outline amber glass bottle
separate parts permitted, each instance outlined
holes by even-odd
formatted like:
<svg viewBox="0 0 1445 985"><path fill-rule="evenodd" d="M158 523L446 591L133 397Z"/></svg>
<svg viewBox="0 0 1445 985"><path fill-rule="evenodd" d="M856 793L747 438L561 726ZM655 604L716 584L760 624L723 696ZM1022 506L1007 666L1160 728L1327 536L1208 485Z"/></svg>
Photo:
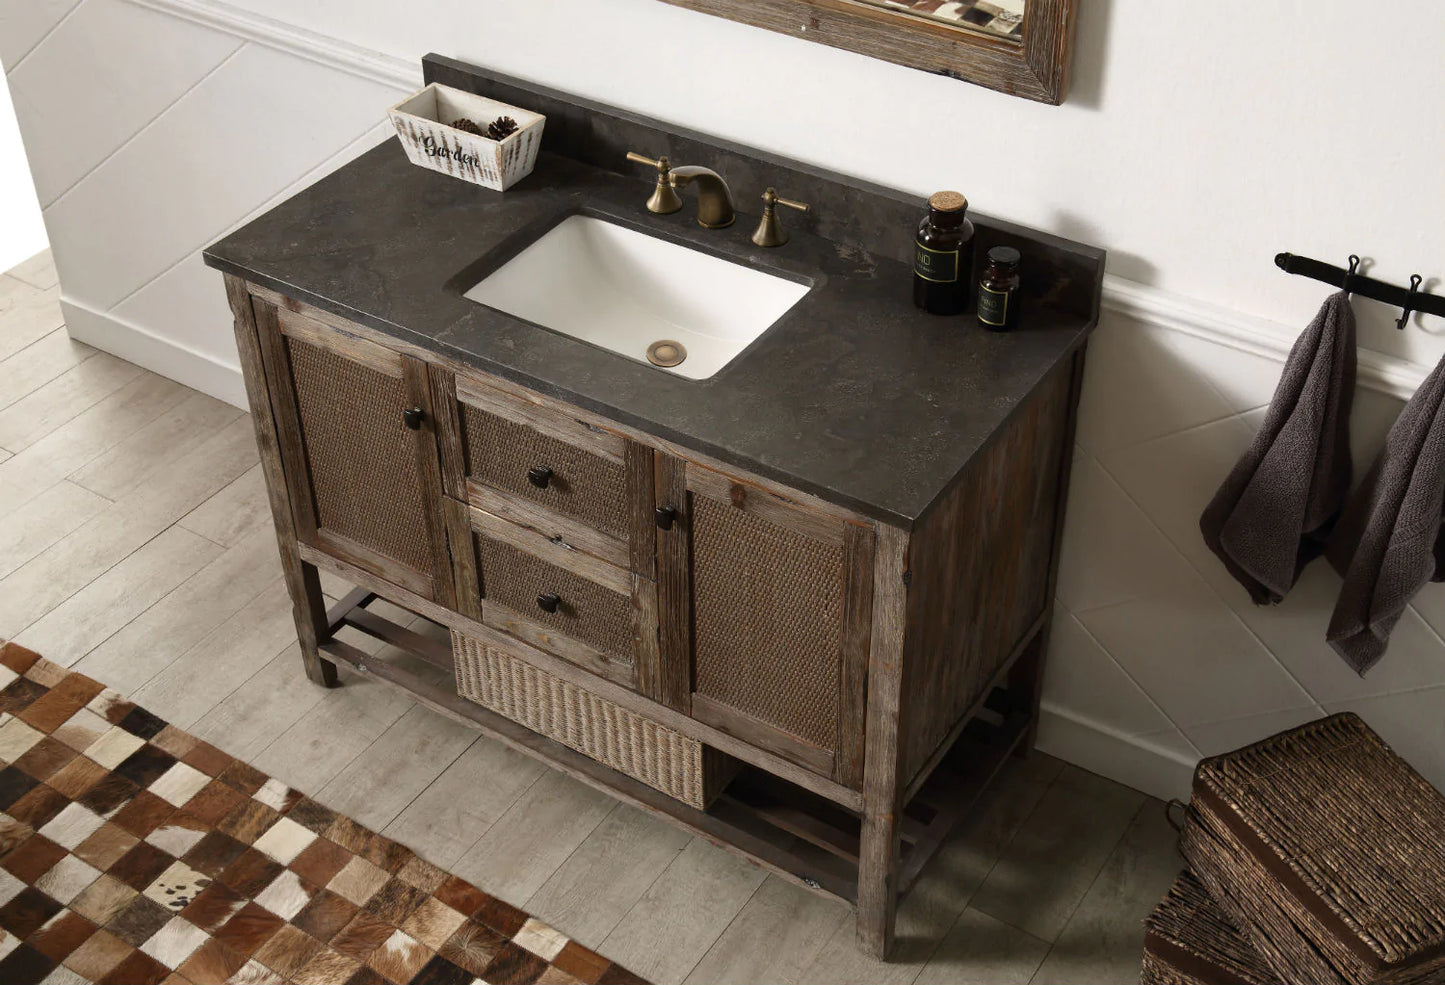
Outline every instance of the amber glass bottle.
<svg viewBox="0 0 1445 985"><path fill-rule="evenodd" d="M966 217L967 199L959 192L943 191L930 196L928 213L919 226L916 242L913 283L914 304L931 314L954 315L963 312L968 305L971 285L974 226Z"/></svg>
<svg viewBox="0 0 1445 985"><path fill-rule="evenodd" d="M1006 246L995 246L986 254L986 263L979 285L977 316L982 327L994 331L1008 331L1016 327L1019 314L1019 289L1021 281L1019 270L1021 255L1017 249Z"/></svg>

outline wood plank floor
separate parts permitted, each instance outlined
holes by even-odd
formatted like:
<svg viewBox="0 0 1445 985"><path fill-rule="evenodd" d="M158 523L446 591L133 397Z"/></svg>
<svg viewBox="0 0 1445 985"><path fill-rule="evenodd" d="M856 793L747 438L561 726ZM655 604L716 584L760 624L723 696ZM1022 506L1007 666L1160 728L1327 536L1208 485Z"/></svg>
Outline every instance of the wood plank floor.
<svg viewBox="0 0 1445 985"><path fill-rule="evenodd" d="M122 690L164 717L387 834L659 983L1123 983L1137 980L1142 918L1181 866L1161 803L1040 754L1011 762L976 814L959 829L900 908L897 961L883 966L857 952L848 908L792 886L730 855L521 756L371 680L342 671L343 686L327 692L304 679L249 423L241 412L66 337L53 267L43 255L0 277L0 633ZM322 577L333 600L349 587ZM374 653L379 644L358 635L352 641ZM393 611L422 632L435 628Z"/></svg>

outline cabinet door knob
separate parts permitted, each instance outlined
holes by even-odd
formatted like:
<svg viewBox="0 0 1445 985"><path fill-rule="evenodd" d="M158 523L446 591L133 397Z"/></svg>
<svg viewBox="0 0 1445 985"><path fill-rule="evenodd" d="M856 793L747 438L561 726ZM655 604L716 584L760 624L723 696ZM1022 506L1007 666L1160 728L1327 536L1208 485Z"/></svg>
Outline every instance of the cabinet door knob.
<svg viewBox="0 0 1445 985"><path fill-rule="evenodd" d="M419 407L404 408L402 416L404 425L408 428L415 431L420 429L425 418L425 411Z"/></svg>
<svg viewBox="0 0 1445 985"><path fill-rule="evenodd" d="M663 530L671 530L677 517L677 512L676 508L670 505L656 507L655 514L656 522L658 527Z"/></svg>
<svg viewBox="0 0 1445 985"><path fill-rule="evenodd" d="M546 613L556 613L561 601L559 596L554 593L543 593L538 595L536 601L539 608Z"/></svg>
<svg viewBox="0 0 1445 985"><path fill-rule="evenodd" d="M532 485L540 489L547 488L554 474L551 468L543 466L534 466L528 470L527 474L528 480Z"/></svg>

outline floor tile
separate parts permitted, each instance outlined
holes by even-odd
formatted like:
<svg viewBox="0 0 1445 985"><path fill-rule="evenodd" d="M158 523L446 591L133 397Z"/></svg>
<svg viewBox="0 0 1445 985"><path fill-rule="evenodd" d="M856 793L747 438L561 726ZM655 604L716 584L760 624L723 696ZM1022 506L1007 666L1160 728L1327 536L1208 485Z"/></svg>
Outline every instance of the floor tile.
<svg viewBox="0 0 1445 985"><path fill-rule="evenodd" d="M0 362L0 409L7 407L95 355L97 350L71 339L63 327L56 329Z"/></svg>
<svg viewBox="0 0 1445 985"><path fill-rule="evenodd" d="M62 539L110 505L111 501L62 479L43 493L0 518L0 579L5 577Z"/></svg>
<svg viewBox="0 0 1445 985"><path fill-rule="evenodd" d="M725 850L694 838L667 868L602 943L601 952L658 985L682 982L734 919L765 878L763 870Z"/></svg>
<svg viewBox="0 0 1445 985"><path fill-rule="evenodd" d="M436 778L382 832L406 844L429 862L449 868L479 839L548 768L533 758L514 751L489 737L479 735L474 743Z"/></svg>
<svg viewBox="0 0 1445 985"><path fill-rule="evenodd" d="M597 949L621 918L690 843L690 836L677 827L627 805L618 805L526 903L524 908L589 948Z"/></svg>
<svg viewBox="0 0 1445 985"><path fill-rule="evenodd" d="M220 547L179 528L169 528L89 584L16 636L16 642L45 654L48 659L63 666L71 665L220 553Z"/></svg>
<svg viewBox="0 0 1445 985"><path fill-rule="evenodd" d="M1035 985L1106 985L1137 980L1143 943L1143 920L1162 897L1184 864L1177 850L1177 835L1166 819L1164 804L1150 800L1140 809L1055 943L1033 981Z"/></svg>
<svg viewBox="0 0 1445 985"><path fill-rule="evenodd" d="M453 873L513 905L523 906L601 822L617 803L612 798L558 772L547 770L493 826L450 868Z"/></svg>
<svg viewBox="0 0 1445 985"><path fill-rule="evenodd" d="M327 690L307 682L304 687L321 691L321 699L306 716L280 734L263 750L247 761L263 772L303 791L318 791L361 755L394 723L415 704L411 697L374 679L344 673L342 687Z"/></svg>
<svg viewBox="0 0 1445 985"><path fill-rule="evenodd" d="M315 799L334 810L378 831L382 830L478 738L476 730L419 705L413 705L328 783L316 790Z"/></svg>
<svg viewBox="0 0 1445 985"><path fill-rule="evenodd" d="M917 985L1027 985L1049 950L1049 944L971 907L964 910L958 920L940 942L932 957L915 981Z"/></svg>
<svg viewBox="0 0 1445 985"><path fill-rule="evenodd" d="M180 525L219 544L231 546L258 530L274 530L269 501L261 466L257 464L178 521Z"/></svg>
<svg viewBox="0 0 1445 985"><path fill-rule="evenodd" d="M274 534L265 531L229 549L212 545L213 559L89 654L76 667L81 671L127 694L133 694L155 676L276 583L280 575ZM174 528L199 542L214 543L179 527Z"/></svg>
<svg viewBox="0 0 1445 985"><path fill-rule="evenodd" d="M802 973L845 925L851 930L854 923L853 910L837 899L827 898L770 874L685 980L691 985L754 985L761 982L796 982L802 980Z"/></svg>
<svg viewBox="0 0 1445 985"><path fill-rule="evenodd" d="M120 498L160 470L210 439L212 435L243 416L239 410L203 394L192 392L180 403L72 474L71 481L113 500Z"/></svg>
<svg viewBox="0 0 1445 985"><path fill-rule="evenodd" d="M136 700L177 726L188 730L283 651L295 643L295 626L290 599L279 576L245 605L152 676L133 693ZM208 685L199 689L194 683L203 678ZM85 670L90 657L80 665ZM108 677L103 671L94 676ZM91 654L93 658L104 646Z"/></svg>
<svg viewBox="0 0 1445 985"><path fill-rule="evenodd" d="M0 446L14 452L20 452L134 380L143 372L140 368L106 353L97 353L0 410Z"/></svg>
<svg viewBox="0 0 1445 985"><path fill-rule="evenodd" d="M51 250L45 249L8 271L7 275L39 289L44 290L57 286L59 281Z"/></svg>
<svg viewBox="0 0 1445 985"><path fill-rule="evenodd" d="M1072 767L1066 767L995 864L969 905L1047 942L1055 941L1146 798L1135 791Z"/></svg>
<svg viewBox="0 0 1445 985"><path fill-rule="evenodd" d="M151 373L143 373L126 386L0 465L0 516L5 515L48 490L71 473L185 397L186 389L179 384Z"/></svg>

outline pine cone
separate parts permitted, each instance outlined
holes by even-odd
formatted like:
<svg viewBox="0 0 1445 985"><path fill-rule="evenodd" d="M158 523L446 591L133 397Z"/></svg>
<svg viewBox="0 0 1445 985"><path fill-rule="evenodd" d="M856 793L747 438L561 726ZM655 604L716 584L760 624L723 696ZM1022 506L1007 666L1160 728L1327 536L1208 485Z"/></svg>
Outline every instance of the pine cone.
<svg viewBox="0 0 1445 985"><path fill-rule="evenodd" d="M464 118L460 118L449 124L453 128L468 133L480 136L487 136L486 132L476 123L469 119Z"/></svg>
<svg viewBox="0 0 1445 985"><path fill-rule="evenodd" d="M487 136L494 140L500 141L518 131L519 127L515 120L508 116L502 116L490 124L487 131Z"/></svg>

